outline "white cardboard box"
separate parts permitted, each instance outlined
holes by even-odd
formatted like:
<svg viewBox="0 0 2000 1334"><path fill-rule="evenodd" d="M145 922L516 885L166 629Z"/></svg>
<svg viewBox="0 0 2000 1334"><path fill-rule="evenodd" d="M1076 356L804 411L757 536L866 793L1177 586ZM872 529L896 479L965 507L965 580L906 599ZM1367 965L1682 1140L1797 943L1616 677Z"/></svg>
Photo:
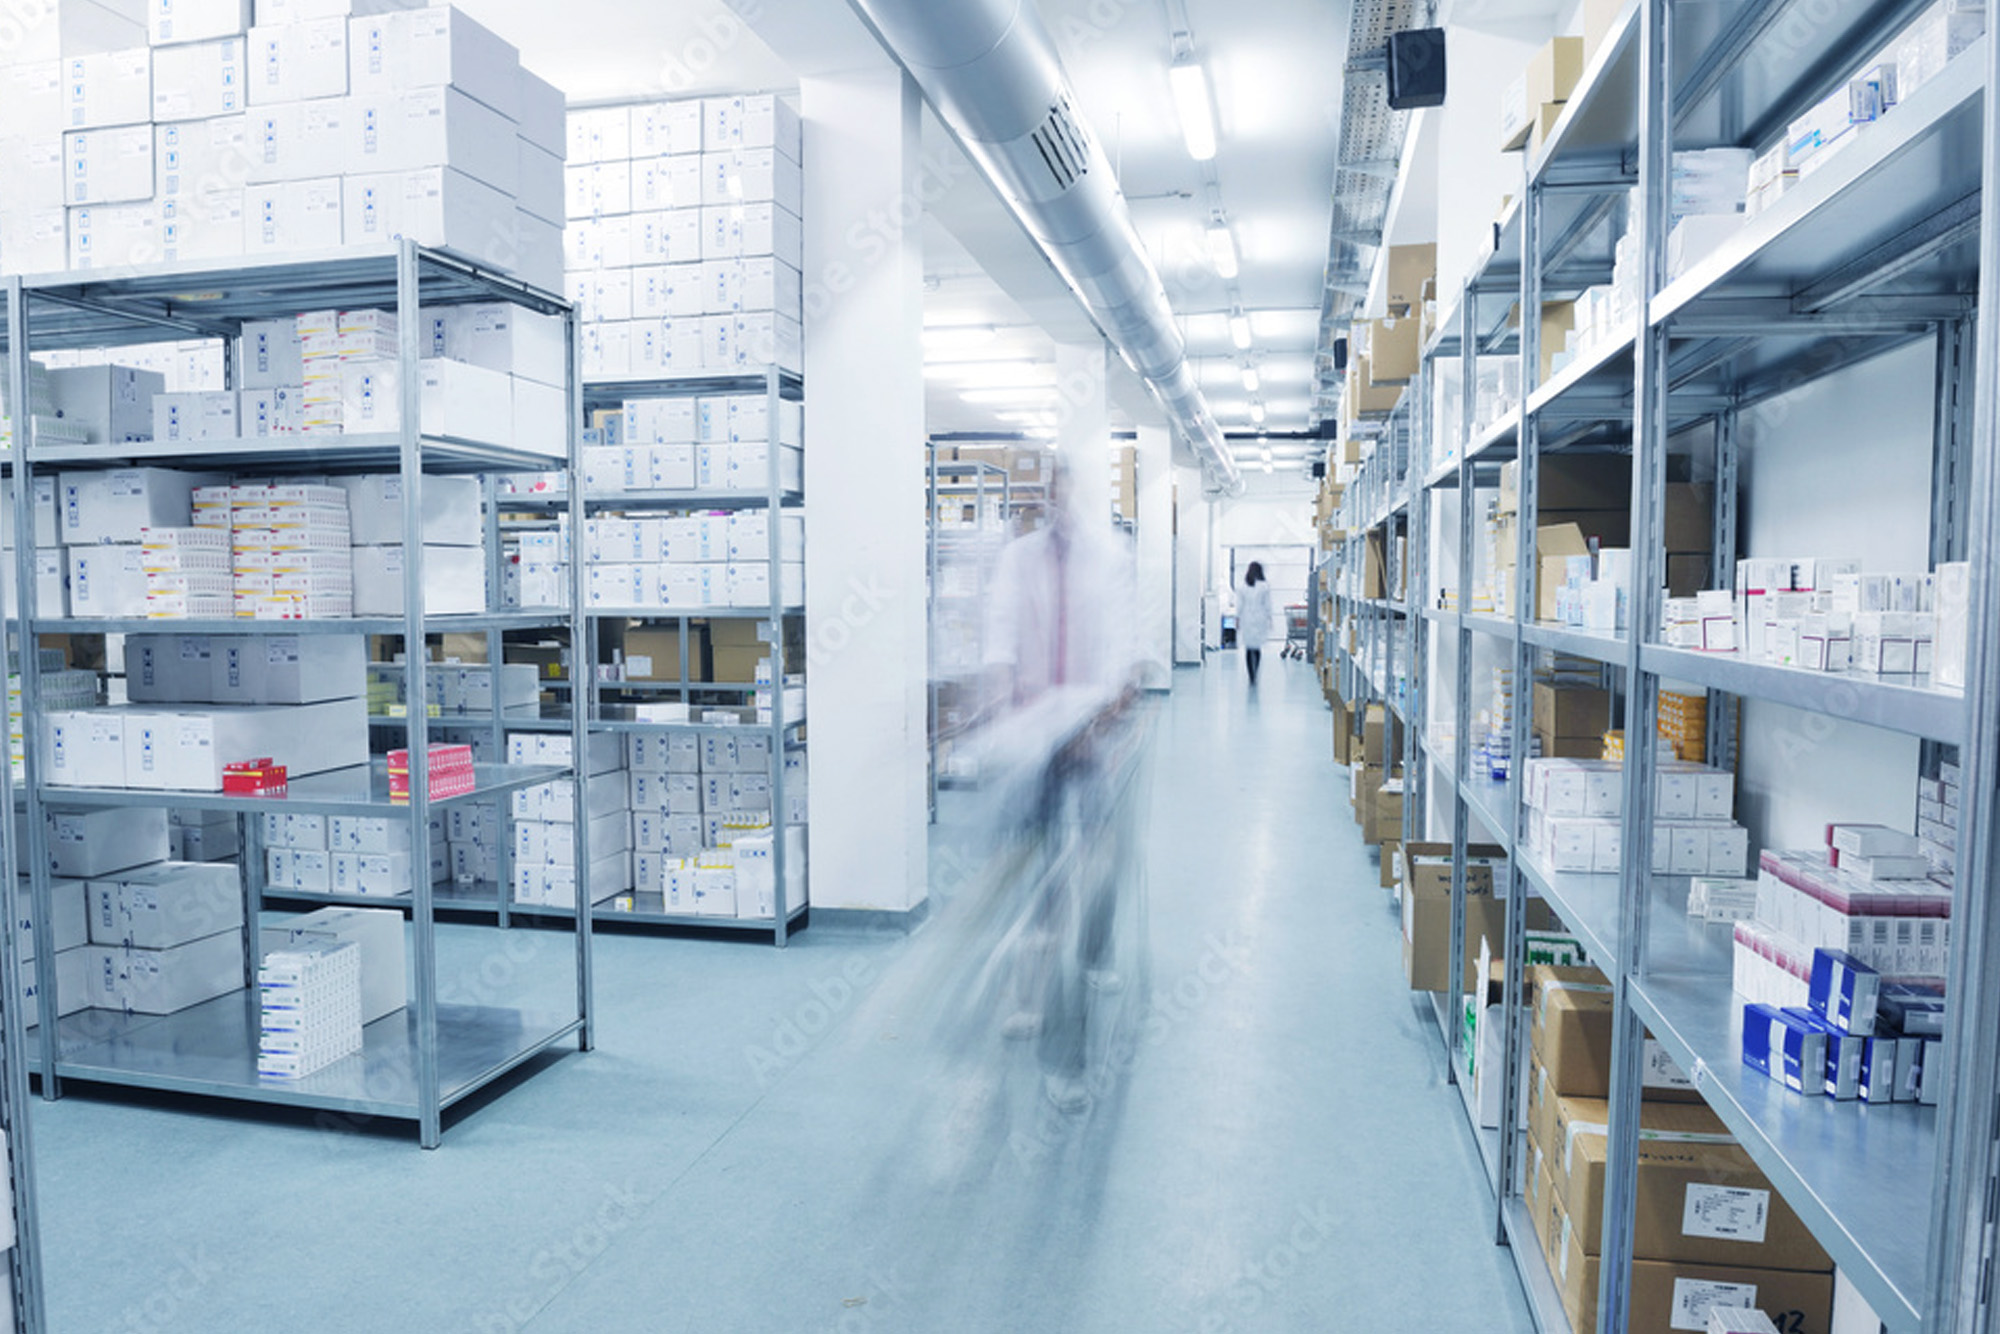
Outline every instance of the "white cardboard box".
<svg viewBox="0 0 2000 1334"><path fill-rule="evenodd" d="M158 263L163 258L159 208L151 201L138 203L67 208L68 268L88 270Z"/></svg>
<svg viewBox="0 0 2000 1334"><path fill-rule="evenodd" d="M88 927L87 882L80 879L52 878L50 884L51 909L50 923L54 952L59 954L83 946L89 939ZM22 876L18 881L14 910L17 956L24 964L31 961L38 955L34 928L36 916L28 879Z"/></svg>
<svg viewBox="0 0 2000 1334"><path fill-rule="evenodd" d="M90 945L86 951L90 1005L97 1008L148 1014L169 1014L244 988L244 965L241 931L227 931L161 951Z"/></svg>
<svg viewBox="0 0 2000 1334"><path fill-rule="evenodd" d="M307 940L329 940L355 943L361 955L362 1022L367 1025L405 1007L407 994L405 929L403 915L396 910L330 907L261 928L261 946L265 954Z"/></svg>
<svg viewBox="0 0 2000 1334"><path fill-rule="evenodd" d="M567 98L560 89L522 67L518 85L519 106L514 116L521 138L547 153L562 159L567 150Z"/></svg>
<svg viewBox="0 0 2000 1334"><path fill-rule="evenodd" d="M42 750L48 783L60 786L117 788L127 786L125 752L124 715L113 710L52 711L44 716Z"/></svg>
<svg viewBox="0 0 2000 1334"><path fill-rule="evenodd" d="M56 368L49 373L50 394L59 413L72 425L81 427L90 443L125 443L151 439L153 397L166 389L162 373L118 366ZM124 525L145 512L128 504L134 484L129 470L115 473L62 474L64 506L81 505L85 514L78 529L64 523L63 542L136 541L136 529ZM70 492L71 478L88 475L102 480L88 485L79 481L77 492ZM160 473L165 470L153 469L142 472Z"/></svg>
<svg viewBox="0 0 2000 1334"><path fill-rule="evenodd" d="M519 250L512 195L456 170L436 166L350 177L345 184L343 234L350 245L409 237L426 246L449 250L509 272L514 271Z"/></svg>
<svg viewBox="0 0 2000 1334"><path fill-rule="evenodd" d="M240 35L248 28L250 17L250 0L148 0L147 9L148 38L153 45L163 47L169 44L203 42L213 39Z"/></svg>
<svg viewBox="0 0 2000 1334"><path fill-rule="evenodd" d="M131 202L151 200L155 189L155 147L153 127L149 124L69 132L63 138L67 185L64 202L72 206Z"/></svg>
<svg viewBox="0 0 2000 1334"><path fill-rule="evenodd" d="M520 162L517 131L511 120L456 87L436 86L354 97L345 125L347 140L345 155L349 174L401 173L446 166L510 196L518 190Z"/></svg>
<svg viewBox="0 0 2000 1334"><path fill-rule="evenodd" d="M295 706L247 706L215 705L170 712L135 708L125 715L126 774L130 786L173 791L221 791L224 766L246 759L268 757L287 768L292 778L366 764L368 755L365 699L352 698Z"/></svg>
<svg viewBox="0 0 2000 1334"><path fill-rule="evenodd" d="M501 372L549 386L562 386L567 380L567 339L565 322L558 316L540 314L508 303L487 303L450 308L446 315L446 357L482 368Z"/></svg>
<svg viewBox="0 0 2000 1334"><path fill-rule="evenodd" d="M55 987L57 1017L64 1017L90 1007L88 980L88 946L78 946L58 953L50 984ZM39 969L38 961L30 961L24 969L22 998L24 1005L24 1025L31 1030L40 1022L38 995L44 976Z"/></svg>
<svg viewBox="0 0 2000 1334"><path fill-rule="evenodd" d="M426 615L476 614L487 610L485 558L482 549L472 547L426 545L423 552L424 611ZM354 547L354 611L357 616L404 616L404 547L397 545Z"/></svg>
<svg viewBox="0 0 2000 1334"><path fill-rule="evenodd" d="M301 386L303 382L303 371L301 345L295 322L291 320L245 322L240 342L242 383L248 389L269 389Z"/></svg>
<svg viewBox="0 0 2000 1334"><path fill-rule="evenodd" d="M154 173L156 192L161 199L186 198L234 192L240 199L241 187L251 167L248 116L228 115L207 119L161 123L154 127L156 161ZM240 228L234 242L241 246Z"/></svg>
<svg viewBox="0 0 2000 1334"><path fill-rule="evenodd" d="M454 85L509 119L518 121L522 94L521 69L517 51L503 39L454 8L436 7L353 18L349 33L350 88L362 95L446 85Z"/></svg>
<svg viewBox="0 0 2000 1334"><path fill-rule="evenodd" d="M147 47L74 57L62 61L63 128L68 129L88 129L149 123L152 113L152 51Z"/></svg>
<svg viewBox="0 0 2000 1334"><path fill-rule="evenodd" d="M244 920L244 897L236 866L169 861L138 868L88 882L89 930L91 944L164 950L241 926Z"/></svg>
<svg viewBox="0 0 2000 1334"><path fill-rule="evenodd" d="M428 545L482 546L484 541L479 482L475 477L424 476L419 494L421 539ZM352 539L356 546L399 545L404 538L403 483L399 474L368 474L334 479L347 491Z"/></svg>
<svg viewBox="0 0 2000 1334"><path fill-rule="evenodd" d="M346 96L348 89L349 62L347 50L348 22L344 16L297 23L262 25L251 28L247 45L246 99L251 106L272 105Z"/></svg>
<svg viewBox="0 0 2000 1334"><path fill-rule="evenodd" d="M307 180L260 184L247 187L244 196L244 245L251 255L333 249L342 245L342 181L337 175Z"/></svg>
<svg viewBox="0 0 2000 1334"><path fill-rule="evenodd" d="M47 821L51 870L55 875L73 878L95 878L132 867L167 860L169 846L167 811L157 807L78 811L50 810ZM27 840L21 839L17 860L26 861Z"/></svg>
<svg viewBox="0 0 2000 1334"><path fill-rule="evenodd" d="M630 107L630 150L633 157L699 154L703 148L703 107L700 101L691 98Z"/></svg>
<svg viewBox="0 0 2000 1334"><path fill-rule="evenodd" d="M240 29L233 35L216 40L156 49L153 54L153 120L158 121L193 120L242 112L246 105L246 47Z"/></svg>
<svg viewBox="0 0 2000 1334"><path fill-rule="evenodd" d="M212 646L207 702L268 705L297 705L366 696L367 690L367 647L363 635L262 635L217 637Z"/></svg>
<svg viewBox="0 0 2000 1334"><path fill-rule="evenodd" d="M357 107L351 98L331 98L304 102L275 104L256 108L246 118L247 184L306 181L343 176L348 165L344 150L354 134L352 119Z"/></svg>
<svg viewBox="0 0 2000 1334"><path fill-rule="evenodd" d="M69 591L70 615L77 618L144 618L147 614L147 577L143 567L142 548L135 545L123 546L102 545L69 547Z"/></svg>

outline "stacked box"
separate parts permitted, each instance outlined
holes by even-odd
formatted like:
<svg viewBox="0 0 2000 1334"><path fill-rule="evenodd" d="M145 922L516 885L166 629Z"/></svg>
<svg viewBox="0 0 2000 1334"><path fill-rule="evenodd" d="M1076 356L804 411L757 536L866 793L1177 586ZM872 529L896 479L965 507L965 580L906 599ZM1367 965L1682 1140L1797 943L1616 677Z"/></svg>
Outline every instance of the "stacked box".
<svg viewBox="0 0 2000 1334"><path fill-rule="evenodd" d="M770 365L802 370L802 141L798 114L781 97L765 94L579 110L570 113L565 250L569 293L584 319L583 372L587 379L667 378L746 373Z"/></svg>
<svg viewBox="0 0 2000 1334"><path fill-rule="evenodd" d="M11 274L331 251L408 236L552 291L562 287L563 94L521 67L515 49L446 5L351 16L344 4L249 19L242 4L166 5L155 24L120 24L103 5L65 7L100 15L89 55L7 64L10 137L0 141L0 162L15 188L0 216L0 267ZM40 34L60 25L37 21L24 27Z"/></svg>
<svg viewBox="0 0 2000 1334"><path fill-rule="evenodd" d="M511 802L513 900L521 905L574 909L578 903L577 868L578 846L574 780L562 780L517 792ZM631 817L624 746L616 735L598 733L587 737L587 754L576 768L587 776L584 838L591 860L587 873L588 902L593 905L629 891L632 884ZM572 766L574 758L573 737L565 733L513 733L507 738L511 764Z"/></svg>
<svg viewBox="0 0 2000 1334"><path fill-rule="evenodd" d="M1706 695L1661 690L1658 695L1656 731L1677 759L1695 763L1703 762L1707 753L1707 721L1708 703Z"/></svg>
<svg viewBox="0 0 2000 1334"><path fill-rule="evenodd" d="M509 837L509 827L498 800L455 803L446 812L447 852L452 881L466 888L479 883L491 884L501 882Z"/></svg>
<svg viewBox="0 0 2000 1334"><path fill-rule="evenodd" d="M1622 762L1545 758L1529 762L1523 796L1529 813L1526 829L1526 850L1549 870L1564 873L1616 873L1623 868ZM1655 873L1697 876L1740 876L1749 855L1748 831L1733 820L1733 775L1705 766L1669 760L1659 766L1654 785L1652 869Z"/></svg>
<svg viewBox="0 0 2000 1334"><path fill-rule="evenodd" d="M794 508L779 512L775 535L768 510L635 517L595 516L587 521L588 600L593 609L761 609L772 605L770 556L774 544L780 553L779 598L786 607L804 604L804 514ZM537 542L535 555L542 558L550 549Z"/></svg>
<svg viewBox="0 0 2000 1334"><path fill-rule="evenodd" d="M268 1079L295 1079L308 1076L362 1049L361 951L353 942L304 941L267 954L259 970L260 1019L259 1076Z"/></svg>
<svg viewBox="0 0 2000 1334"><path fill-rule="evenodd" d="M227 618L234 614L230 533L214 527L146 528L141 531L142 567L146 583L146 613L149 618Z"/></svg>
<svg viewBox="0 0 2000 1334"><path fill-rule="evenodd" d="M168 810L171 860L197 863L233 861L240 855L241 841L237 815L227 812L175 809Z"/></svg>
<svg viewBox="0 0 2000 1334"><path fill-rule="evenodd" d="M148 558L143 539L145 532L187 528L191 522L190 488L213 483L213 476L159 468L136 468L95 471L65 471L57 477L58 533L66 551L70 615L85 618L144 618L150 614Z"/></svg>

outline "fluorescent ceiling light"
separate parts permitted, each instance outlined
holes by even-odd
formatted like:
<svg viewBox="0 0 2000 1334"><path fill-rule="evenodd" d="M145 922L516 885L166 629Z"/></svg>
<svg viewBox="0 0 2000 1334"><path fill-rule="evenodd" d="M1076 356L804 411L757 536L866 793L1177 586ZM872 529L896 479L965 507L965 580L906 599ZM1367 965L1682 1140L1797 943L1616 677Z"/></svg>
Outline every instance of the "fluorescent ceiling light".
<svg viewBox="0 0 2000 1334"><path fill-rule="evenodd" d="M1254 402L1251 406L1250 415L1253 422L1259 424L1264 423L1267 415L1265 407L1261 402Z"/></svg>
<svg viewBox="0 0 2000 1334"><path fill-rule="evenodd" d="M1270 475L1274 473L1274 464L1268 456L1264 458L1262 465L1262 470L1266 475Z"/></svg>
<svg viewBox="0 0 2000 1334"><path fill-rule="evenodd" d="M1201 162L1212 160L1217 152L1216 129L1205 71L1198 61L1190 57L1175 61L1169 68L1169 83L1176 105L1186 148L1190 157Z"/></svg>
<svg viewBox="0 0 2000 1334"><path fill-rule="evenodd" d="M1218 277L1226 281L1237 279L1240 269L1238 251L1233 234L1226 224L1218 223L1207 228L1206 240L1209 257Z"/></svg>
<svg viewBox="0 0 2000 1334"><path fill-rule="evenodd" d="M1247 392L1256 393L1262 384L1258 369L1252 365L1247 365L1242 368L1242 381L1243 387Z"/></svg>
<svg viewBox="0 0 2000 1334"><path fill-rule="evenodd" d="M1239 312L1230 317L1229 325L1232 341L1238 350L1247 350L1251 345L1251 327L1248 318Z"/></svg>
<svg viewBox="0 0 2000 1334"><path fill-rule="evenodd" d="M1261 451L1261 457L1263 462L1268 465L1273 462L1274 455L1272 449L1266 445Z"/></svg>
<svg viewBox="0 0 2000 1334"><path fill-rule="evenodd" d="M923 342L927 351L968 350L988 346L997 339L998 330L990 324L928 326L923 332Z"/></svg>
<svg viewBox="0 0 2000 1334"><path fill-rule="evenodd" d="M935 379L953 379L969 388L1036 388L1054 385L1053 368L1028 360L1022 359L980 363L972 362L936 367L926 366L926 376Z"/></svg>

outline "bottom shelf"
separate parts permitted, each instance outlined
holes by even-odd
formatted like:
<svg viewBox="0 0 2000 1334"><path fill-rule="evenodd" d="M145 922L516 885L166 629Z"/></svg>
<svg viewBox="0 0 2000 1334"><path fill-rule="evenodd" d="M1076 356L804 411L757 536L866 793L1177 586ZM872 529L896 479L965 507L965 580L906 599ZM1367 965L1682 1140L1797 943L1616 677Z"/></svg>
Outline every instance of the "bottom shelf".
<svg viewBox="0 0 2000 1334"><path fill-rule="evenodd" d="M1563 1304L1562 1295L1533 1226L1525 1202L1518 1196L1510 1196L1505 1202L1502 1213L1503 1226L1530 1313L1540 1334L1572 1334L1572 1328Z"/></svg>
<svg viewBox="0 0 2000 1334"><path fill-rule="evenodd" d="M59 1021L56 1071L62 1079L335 1111L364 1117L415 1120L420 1117L414 1013L406 1007L365 1027L362 1051L301 1080L262 1080L256 1071L260 1026L258 996L245 989L163 1017L91 1009L78 1012ZM447 1108L542 1051L581 1031L581 1021L573 1015L489 1005L439 1004L437 1062L442 1104ZM38 1047L30 1040L30 1069L39 1071Z"/></svg>
<svg viewBox="0 0 2000 1334"><path fill-rule="evenodd" d="M675 926L734 932L772 932L774 919L671 914L666 911L662 893L625 893L616 897L633 899L635 905L630 910L616 906L616 898L596 903L591 914L593 922ZM488 880L465 886L446 882L433 886L433 906L437 912L476 913L494 917L498 916L499 886ZM410 895L353 896L309 891L267 890L264 895L265 905L300 904L357 907L410 908ZM571 908L508 902L509 916L568 921L575 916ZM809 902L788 909L787 924L798 922L809 911Z"/></svg>

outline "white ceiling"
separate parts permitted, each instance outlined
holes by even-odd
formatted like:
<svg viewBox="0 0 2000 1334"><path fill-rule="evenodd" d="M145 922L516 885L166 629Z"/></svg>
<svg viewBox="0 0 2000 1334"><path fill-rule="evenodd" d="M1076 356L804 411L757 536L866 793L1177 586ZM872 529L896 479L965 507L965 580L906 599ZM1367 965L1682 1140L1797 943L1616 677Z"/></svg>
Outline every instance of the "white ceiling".
<svg viewBox="0 0 2000 1334"><path fill-rule="evenodd" d="M1082 112L1119 171L1137 227L1164 280L1211 408L1227 434L1252 434L1251 399L1262 400L1268 432L1304 431L1310 427L1310 378L1326 259L1347 6L1306 0L1040 0L1041 11L1062 52ZM884 54L844 0L622 0L455 0L462 8L521 48L525 63L581 102L792 87L800 75L883 63ZM1091 325L997 198L970 173L926 225L927 322L996 326L1003 354L1047 360L1057 339L1090 339ZM1202 167L1185 154L1167 82L1175 30L1184 24L1208 72L1217 112L1219 152L1212 164L1217 198L1236 234L1242 270L1234 285L1217 278L1202 239L1211 209ZM1013 430L988 407L965 403L948 375L930 377L933 431ZM1141 385L1120 367L1112 392L1117 426L1158 418ZM1251 319L1254 343L1247 356L1231 347L1227 315L1239 303ZM1255 363L1263 384L1255 396L1243 389L1241 364ZM927 144L948 148L948 136L927 116ZM1244 440L1247 463L1258 468L1258 441Z"/></svg>

